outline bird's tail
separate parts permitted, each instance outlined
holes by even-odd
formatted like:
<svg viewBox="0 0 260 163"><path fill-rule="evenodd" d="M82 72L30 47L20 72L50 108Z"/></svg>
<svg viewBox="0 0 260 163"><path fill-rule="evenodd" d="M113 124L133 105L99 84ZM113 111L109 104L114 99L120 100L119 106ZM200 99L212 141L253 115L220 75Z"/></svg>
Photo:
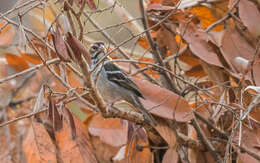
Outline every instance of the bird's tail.
<svg viewBox="0 0 260 163"><path fill-rule="evenodd" d="M154 118L148 111L149 110L146 110L141 102L137 96L134 100L135 100L135 103L139 106L136 106L142 113L144 115L144 119L147 121L149 121L147 122L153 126L156 126L157 124L157 122Z"/></svg>

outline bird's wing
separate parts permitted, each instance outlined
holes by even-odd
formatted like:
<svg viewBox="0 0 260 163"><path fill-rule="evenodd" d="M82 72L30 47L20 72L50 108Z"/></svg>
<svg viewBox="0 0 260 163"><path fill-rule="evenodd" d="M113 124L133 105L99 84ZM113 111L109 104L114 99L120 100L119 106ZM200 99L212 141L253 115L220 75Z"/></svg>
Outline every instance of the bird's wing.
<svg viewBox="0 0 260 163"><path fill-rule="evenodd" d="M106 63L104 66L104 68L107 74L108 80L117 84L127 89L131 90L138 96L144 98L139 89L137 85L125 74L114 64L112 63Z"/></svg>

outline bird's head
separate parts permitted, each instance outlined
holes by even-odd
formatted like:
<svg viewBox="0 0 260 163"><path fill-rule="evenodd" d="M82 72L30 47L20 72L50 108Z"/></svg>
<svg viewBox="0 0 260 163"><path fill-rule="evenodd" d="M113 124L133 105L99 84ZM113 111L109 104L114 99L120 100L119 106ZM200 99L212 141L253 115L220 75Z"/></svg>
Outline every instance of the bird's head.
<svg viewBox="0 0 260 163"><path fill-rule="evenodd" d="M96 65L94 64L98 63L98 61L104 57L106 49L105 48L105 44L102 42L96 42L90 45L90 47L89 52L91 56L92 64L92 65Z"/></svg>
<svg viewBox="0 0 260 163"><path fill-rule="evenodd" d="M89 52L92 57L93 57L99 53L101 52L105 53L105 46L104 42L96 42L90 45L90 47Z"/></svg>

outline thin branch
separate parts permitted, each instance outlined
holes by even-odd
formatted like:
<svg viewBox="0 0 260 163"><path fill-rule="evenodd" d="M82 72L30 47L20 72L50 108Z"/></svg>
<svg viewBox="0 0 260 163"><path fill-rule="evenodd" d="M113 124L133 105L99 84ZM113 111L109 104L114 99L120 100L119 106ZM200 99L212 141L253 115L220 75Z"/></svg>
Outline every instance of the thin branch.
<svg viewBox="0 0 260 163"><path fill-rule="evenodd" d="M109 0L103 0L103 2L107 4L109 6L114 5L114 6L113 10L120 19L128 21L133 19L132 15L123 7L119 4L120 2L121 1ZM130 22L131 28L134 32L135 33L139 33L143 31L142 27L136 22L134 21L132 22Z"/></svg>
<svg viewBox="0 0 260 163"><path fill-rule="evenodd" d="M232 144L232 140L235 134L235 132L241 122L242 121L246 118L255 106L259 103L260 95L259 95L255 97L249 105L247 111L246 111L241 115L239 120L237 120L234 126L230 135L226 146L226 150L224 160L224 162L226 162L229 154L228 154L230 147L231 142Z"/></svg>
<svg viewBox="0 0 260 163"><path fill-rule="evenodd" d="M30 4L39 1L37 0L30 0L32 1L28 1L24 3L9 10L0 16L0 20L3 16L7 16L15 11L20 9L21 8L25 7ZM41 4L41 2L37 2L40 4Z"/></svg>
<svg viewBox="0 0 260 163"><path fill-rule="evenodd" d="M251 62L249 63L251 64L247 67L250 68L251 78L251 79L253 83L253 85L257 86L256 85L256 82L254 76L254 67L253 69L255 62L255 61L258 55L259 55L258 52L259 54L260 44L260 38L256 47L255 53Z"/></svg>
<svg viewBox="0 0 260 163"><path fill-rule="evenodd" d="M149 31L147 30L148 28L147 22L147 18L146 13L144 7L143 0L139 0L139 3L141 11L143 25L146 32L145 32L151 48L152 48L152 52L155 62L159 64L162 67L166 67L165 63L164 63L162 58L160 52L158 45L154 42ZM162 72L161 73L162 78L163 77L167 84L166 87L167 88L179 95L183 94L176 88L176 87L173 81L170 77L168 73L164 71Z"/></svg>
<svg viewBox="0 0 260 163"><path fill-rule="evenodd" d="M44 112L48 110L46 107L45 109L43 109L39 111L30 113L23 116L17 117L19 118L15 118L13 119L8 121L1 124L0 125L0 129L2 127L10 124L18 121L26 118L29 118L37 114Z"/></svg>
<svg viewBox="0 0 260 163"><path fill-rule="evenodd" d="M60 62L60 59L56 58L51 60L46 61L46 63L44 64L40 64L33 67L29 68L25 70L14 74L1 79L0 80L0 84L2 84L2 83L13 79L24 75L31 72L35 71L45 66L46 65L54 64Z"/></svg>
<svg viewBox="0 0 260 163"><path fill-rule="evenodd" d="M220 24L224 22L233 16L230 15L232 14L232 10L237 6L240 1L241 0L235 0L237 1L233 3L233 4L226 15L222 18L217 21L209 26L204 30L204 32L208 33L211 29Z"/></svg>
<svg viewBox="0 0 260 163"><path fill-rule="evenodd" d="M214 147L208 139L201 128L200 127L197 121L195 120L197 119L193 119L192 118L191 123L195 129L197 133L199 138L201 139L202 143L206 146L210 153L213 157L216 163L217 162L222 162L222 158L221 157Z"/></svg>
<svg viewBox="0 0 260 163"><path fill-rule="evenodd" d="M206 124L213 129L223 138L228 139L228 135L223 131L217 128L207 120L195 111L193 112L195 116L195 117L199 119L204 123Z"/></svg>
<svg viewBox="0 0 260 163"><path fill-rule="evenodd" d="M140 20L142 18L133 18L133 19L120 23L114 24L116 25L107 26L103 28L95 30L89 31L83 34L89 34L97 32L101 32L109 29L118 27L131 22L134 21Z"/></svg>

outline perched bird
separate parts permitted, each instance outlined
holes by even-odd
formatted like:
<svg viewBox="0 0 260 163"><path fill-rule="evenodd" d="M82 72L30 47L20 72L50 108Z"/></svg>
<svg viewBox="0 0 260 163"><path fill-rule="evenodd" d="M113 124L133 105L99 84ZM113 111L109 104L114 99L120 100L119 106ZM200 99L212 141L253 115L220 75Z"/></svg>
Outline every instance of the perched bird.
<svg viewBox="0 0 260 163"><path fill-rule="evenodd" d="M131 104L135 107L144 115L144 119L150 124L154 126L158 125L156 121L152 116L144 107L141 102L139 98L144 98L139 89L137 85L125 74L114 64L111 62L106 63L102 62L104 63L99 64L95 71L93 71L92 75L93 79L97 77L96 84L98 90L105 101L108 102L120 100L123 100ZM92 67L96 66L96 65L105 55L105 46L103 42L96 42L91 45L89 50L90 56L91 54ZM109 60L106 57L104 61L105 61Z"/></svg>

